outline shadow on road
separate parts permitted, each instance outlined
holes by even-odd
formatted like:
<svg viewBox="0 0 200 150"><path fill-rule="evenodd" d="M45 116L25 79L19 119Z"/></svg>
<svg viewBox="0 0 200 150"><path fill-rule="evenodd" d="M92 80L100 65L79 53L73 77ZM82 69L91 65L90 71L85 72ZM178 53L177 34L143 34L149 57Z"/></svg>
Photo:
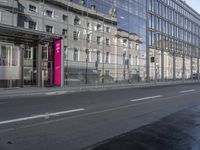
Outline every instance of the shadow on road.
<svg viewBox="0 0 200 150"><path fill-rule="evenodd" d="M144 126L135 130L129 132L113 138L84 149L85 150L200 150L200 106L198 106L173 114L154 123L149 125Z"/></svg>

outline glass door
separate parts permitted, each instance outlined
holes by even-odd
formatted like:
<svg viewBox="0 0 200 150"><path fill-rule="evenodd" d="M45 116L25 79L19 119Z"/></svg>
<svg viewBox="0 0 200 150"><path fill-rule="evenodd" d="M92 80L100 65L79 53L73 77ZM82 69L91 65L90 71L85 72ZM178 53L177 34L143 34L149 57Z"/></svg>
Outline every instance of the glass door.
<svg viewBox="0 0 200 150"><path fill-rule="evenodd" d="M54 70L53 64L54 66L53 57L53 50L51 45L47 46L43 46L42 49L42 79L44 83L44 86L48 87L49 86L53 86L53 68Z"/></svg>
<svg viewBox="0 0 200 150"><path fill-rule="evenodd" d="M36 84L37 73L36 58L36 50L33 46L27 45L24 48L24 54L23 52L24 56L23 67L24 67L23 69L23 73L24 85L27 86L27 85L31 86L35 86Z"/></svg>

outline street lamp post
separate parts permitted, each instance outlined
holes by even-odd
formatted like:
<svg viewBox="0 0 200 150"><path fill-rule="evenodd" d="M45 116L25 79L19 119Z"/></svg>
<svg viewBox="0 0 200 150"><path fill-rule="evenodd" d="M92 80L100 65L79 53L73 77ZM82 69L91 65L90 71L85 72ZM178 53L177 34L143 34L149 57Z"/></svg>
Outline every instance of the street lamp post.
<svg viewBox="0 0 200 150"><path fill-rule="evenodd" d="M89 50L87 48L85 52L86 52L86 86L88 83L88 59L89 55L88 57L89 53Z"/></svg>
<svg viewBox="0 0 200 150"><path fill-rule="evenodd" d="M157 73L156 60L156 50L154 48L154 64L155 78L154 83L157 84Z"/></svg>
<svg viewBox="0 0 200 150"><path fill-rule="evenodd" d="M124 59L123 57L124 61L124 62L123 75L125 81L126 78L126 65L127 61L126 54L126 50L125 53L123 55Z"/></svg>
<svg viewBox="0 0 200 150"><path fill-rule="evenodd" d="M155 77L154 82L156 86L157 82L157 69L156 62L157 62L156 59L157 61L156 54L156 46L157 48L156 44L157 46L156 41L156 35L160 33L159 32L155 32L154 37L154 69Z"/></svg>
<svg viewBox="0 0 200 150"><path fill-rule="evenodd" d="M128 59L127 62L128 60L127 65L127 77L128 79L127 78L129 84L130 82L130 63L129 65L130 59L128 57Z"/></svg>

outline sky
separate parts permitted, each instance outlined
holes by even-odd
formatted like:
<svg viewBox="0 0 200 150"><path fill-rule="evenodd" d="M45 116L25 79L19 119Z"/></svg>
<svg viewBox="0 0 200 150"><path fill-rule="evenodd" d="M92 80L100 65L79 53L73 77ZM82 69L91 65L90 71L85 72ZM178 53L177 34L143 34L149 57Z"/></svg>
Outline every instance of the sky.
<svg viewBox="0 0 200 150"><path fill-rule="evenodd" d="M200 0L186 0L187 5L188 4L193 8L199 13L200 13Z"/></svg>

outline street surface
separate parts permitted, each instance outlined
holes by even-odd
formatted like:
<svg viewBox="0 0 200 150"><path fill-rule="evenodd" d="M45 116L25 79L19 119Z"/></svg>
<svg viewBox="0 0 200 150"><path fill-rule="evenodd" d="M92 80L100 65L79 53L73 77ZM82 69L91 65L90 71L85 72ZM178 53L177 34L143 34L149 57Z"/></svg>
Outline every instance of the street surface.
<svg viewBox="0 0 200 150"><path fill-rule="evenodd" d="M200 106L196 106L189 109L184 109L183 111L173 114L154 123L142 127L121 135L110 139L100 143L94 145L87 148L87 150L143 150L196 150L200 150Z"/></svg>
<svg viewBox="0 0 200 150"><path fill-rule="evenodd" d="M91 92L84 92L68 94L62 93L54 95L50 93L49 96L37 96L10 98L0 99L0 150L85 150L89 149L100 150L160 150L200 150L200 144L200 86L197 82L192 84L156 87L136 88Z"/></svg>

